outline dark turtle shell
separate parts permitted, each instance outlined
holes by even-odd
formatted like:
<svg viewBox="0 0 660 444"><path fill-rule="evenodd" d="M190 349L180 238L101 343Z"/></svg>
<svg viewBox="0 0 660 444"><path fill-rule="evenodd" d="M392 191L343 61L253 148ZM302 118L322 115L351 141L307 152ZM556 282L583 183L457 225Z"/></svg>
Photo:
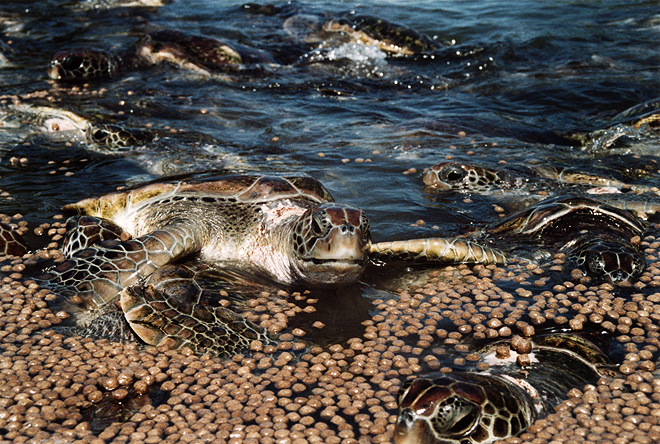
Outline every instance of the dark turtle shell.
<svg viewBox="0 0 660 444"><path fill-rule="evenodd" d="M646 267L646 260L637 247L639 239L646 229L645 223L629 211L619 209L584 197L562 196L541 202L511 216L488 228L485 236L508 242L512 245L531 244L538 247L554 249L566 253L569 262L582 269L589 275L599 279L606 279L615 284L627 282L640 275Z"/></svg>
<svg viewBox="0 0 660 444"><path fill-rule="evenodd" d="M382 50L394 55L408 55L431 52L441 47L441 45L427 36L411 28L372 16L364 15L348 15L337 18L333 18L325 22L323 26L324 30L331 32L342 32L352 36L358 41L369 44L376 44Z"/></svg>
<svg viewBox="0 0 660 444"><path fill-rule="evenodd" d="M513 215L488 228L488 232L493 235L516 236L523 236L540 240L545 244L565 243L569 239L586 231L591 233L602 232L612 233L629 238L641 235L646 229L645 224L630 212L584 197L574 196L561 196L545 200Z"/></svg>

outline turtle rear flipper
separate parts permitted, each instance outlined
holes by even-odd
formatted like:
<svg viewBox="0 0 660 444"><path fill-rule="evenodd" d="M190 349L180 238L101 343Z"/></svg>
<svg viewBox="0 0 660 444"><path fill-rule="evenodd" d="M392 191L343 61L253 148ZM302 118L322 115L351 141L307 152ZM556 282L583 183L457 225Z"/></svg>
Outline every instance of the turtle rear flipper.
<svg viewBox="0 0 660 444"><path fill-rule="evenodd" d="M120 303L125 316L134 332L145 342L151 345L177 349L187 347L198 353L207 353L219 356L231 356L249 348L252 341L259 340L265 344L273 343L264 330L230 310L221 306L210 306L206 304L204 292L194 280L180 274L176 265L162 269L148 281L155 281L155 284L148 283L128 287L121 292Z"/></svg>
<svg viewBox="0 0 660 444"><path fill-rule="evenodd" d="M370 253L372 258L391 258L405 260L411 260L419 262L458 263L506 264L506 257L503 252L497 249L479 245L475 243L461 239L441 238L427 238L425 239L412 239L403 241L383 242L371 244Z"/></svg>

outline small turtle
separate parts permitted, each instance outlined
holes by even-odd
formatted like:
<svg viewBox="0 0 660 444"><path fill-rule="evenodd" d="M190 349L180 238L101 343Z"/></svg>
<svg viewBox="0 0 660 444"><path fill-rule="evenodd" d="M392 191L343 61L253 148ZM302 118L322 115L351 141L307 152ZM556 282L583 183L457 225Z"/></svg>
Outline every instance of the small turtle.
<svg viewBox="0 0 660 444"><path fill-rule="evenodd" d="M122 73L167 62L179 67L207 75L221 75L228 70L232 70L250 64L276 64L275 60L266 52L236 44L229 44L213 38L186 34L176 30L167 29L147 34L138 44L121 54L115 54L104 50L89 48L76 48L56 53L50 63L48 70L49 77L55 80L74 81L87 81L91 79L112 78Z"/></svg>
<svg viewBox="0 0 660 444"><path fill-rule="evenodd" d="M580 336L565 334L549 334L532 339L529 364L522 367L517 364L518 352L514 350L511 341L497 343L479 352L490 366L486 371L472 373L459 371L418 377L408 381L401 387L398 397L399 411L393 441L398 444L486 444L519 435L536 420L552 412L571 388L580 388L587 384L594 384L599 378L613 374L608 358L595 344Z"/></svg>
<svg viewBox="0 0 660 444"><path fill-rule="evenodd" d="M515 245L519 243L530 243L535 247L548 248L566 253L569 262L584 270L588 275L617 284L629 281L639 276L646 267L646 261L638 248L640 237L646 230L646 224L630 212L584 197L570 196L560 196L537 203L487 228L485 237Z"/></svg>
<svg viewBox="0 0 660 444"><path fill-rule="evenodd" d="M239 269L252 276L286 286L321 287L339 287L353 284L359 279L370 258L387 258L434 261L441 263L505 263L505 257L500 251L463 240L435 238L376 243L371 242L369 223L363 211L352 206L334 202L329 192L317 180L305 175L259 175L207 176L194 180L152 183L132 190L117 192L67 205L62 209L80 215L69 220L63 250L69 258L41 277L44 284L66 298L82 312L87 311L93 319L93 312L107 312L121 296L122 308L127 306L126 298L135 296L136 290L122 293L125 288L140 284L157 270L184 258L194 257L202 262ZM136 332L145 342L152 343L154 335L149 333L154 327L149 320L139 319L144 328ZM141 298L152 297L154 293L146 290L140 292Z"/></svg>
<svg viewBox="0 0 660 444"><path fill-rule="evenodd" d="M380 18L366 15L347 15L326 20L322 27L325 32L338 33L348 36L350 42L376 46L382 51L391 56L404 56L425 53L429 53L441 48L440 44L427 36L411 28L390 22Z"/></svg>
<svg viewBox="0 0 660 444"><path fill-rule="evenodd" d="M40 135L45 136L52 140L88 143L100 147L119 149L148 143L153 140L153 136L146 132L114 124L95 122L72 112L47 106L19 104L10 104L0 110L0 121L3 131L14 127L23 135Z"/></svg>
<svg viewBox="0 0 660 444"><path fill-rule="evenodd" d="M582 190L593 199L622 209L634 211L642 217L655 214L660 211L660 202L651 202L652 194L642 194L650 192L651 188L638 185L629 185L615 179L588 173L572 168L562 168L545 165L527 166L518 165L514 167L495 169L473 164L468 164L457 162L441 162L430 167L423 176L423 182L429 189L443 191L453 191L482 194L489 193L506 199L504 203L509 209L520 210L519 204L528 205L531 198L544 199L548 195L560 193L566 194L568 187L573 194L576 190ZM528 199L520 199L521 192L529 194ZM532 193L542 193L546 195L532 196ZM623 188L627 190L626 194L620 193Z"/></svg>
<svg viewBox="0 0 660 444"><path fill-rule="evenodd" d="M657 134L660 127L660 98L657 98L641 103L621 112L611 119L611 124L606 128L588 132L575 131L564 135L570 141L578 141L588 152L596 153L608 149L618 140L624 137L632 139L639 139L651 134Z"/></svg>
<svg viewBox="0 0 660 444"><path fill-rule="evenodd" d="M455 162L441 162L430 167L423 176L423 183L432 189L474 192L503 191L509 190L534 189L554 187L563 184L616 187L625 186L622 182L609 178L587 173L571 168L561 168L544 165L534 166L519 166L515 168L503 169L491 169L480 165Z"/></svg>

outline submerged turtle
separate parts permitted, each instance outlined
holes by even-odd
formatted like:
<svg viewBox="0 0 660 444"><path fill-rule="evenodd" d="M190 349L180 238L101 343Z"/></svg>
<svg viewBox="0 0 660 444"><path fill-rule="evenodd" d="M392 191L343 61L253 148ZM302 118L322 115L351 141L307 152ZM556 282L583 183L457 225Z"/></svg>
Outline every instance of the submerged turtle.
<svg viewBox="0 0 660 444"><path fill-rule="evenodd" d="M531 244L535 250L539 247L566 253L568 262L582 269L589 275L599 279L605 279L616 284L627 282L639 276L646 267L646 262L638 247L641 235L646 231L646 224L630 212L583 197L569 196L562 196L537 203L489 227L484 237L514 245Z"/></svg>
<svg viewBox="0 0 660 444"><path fill-rule="evenodd" d="M191 35L175 30L167 29L147 34L138 44L121 54L115 54L103 50L88 48L77 48L56 53L50 63L48 74L53 80L78 81L86 81L90 79L111 78L128 71L167 62L179 67L207 75L221 75L229 70L235 70L245 65L258 64L276 64L275 60L266 52L236 44L231 44L209 37Z"/></svg>
<svg viewBox="0 0 660 444"><path fill-rule="evenodd" d="M660 201L653 203L650 199L650 188L638 185L629 185L615 179L588 173L572 168L561 168L544 165L515 167L495 169L473 164L468 164L457 162L441 162L428 169L423 176L423 182L430 190L455 191L471 193L491 193L508 199L503 203L511 210L521 210L520 205L527 205L530 198L545 199L548 194L566 193L569 186L571 193L581 189L593 199L622 209L634 211L641 216L654 214L660 211ZM530 195L525 199L520 199L521 191ZM624 188L629 192L625 194L620 192ZM540 193L534 197L531 193Z"/></svg>
<svg viewBox="0 0 660 444"><path fill-rule="evenodd" d="M87 311L91 320L94 312L106 312L120 297L123 308L129 293L121 293L125 288L140 284L157 270L180 259L192 257L220 268L224 264L261 279L287 286L320 287L337 287L351 285L359 279L370 258L390 258L433 261L441 263L504 263L506 258L500 251L459 239L416 239L394 242L371 243L369 221L363 211L352 206L334 202L329 192L317 180L305 175L270 176L266 175L238 175L234 176L203 176L196 180L152 183L132 190L117 192L64 206L64 210L82 215L70 219L63 249L69 258L42 277L46 285L65 297L80 311ZM153 328L148 321L140 320L148 332ZM151 335L138 333L149 344Z"/></svg>
<svg viewBox="0 0 660 444"><path fill-rule="evenodd" d="M399 411L394 437L395 444L486 444L518 435L536 420L550 414L572 388L580 388L587 384L595 384L600 377L612 374L608 358L596 345L583 337L561 333L541 336L527 342L531 349L520 353L520 349L514 351L513 341L499 342L479 352L490 366L485 372L454 372L418 377L408 381L401 387L398 397ZM518 357L527 353L530 360L522 367L518 362Z"/></svg>
<svg viewBox="0 0 660 444"><path fill-rule="evenodd" d="M618 114L611 119L611 124L606 128L588 132L575 131L564 135L570 141L576 141L590 152L597 153L611 147L620 139L626 137L630 139L640 139L651 134L657 134L660 124L660 98L656 98L636 105Z"/></svg>

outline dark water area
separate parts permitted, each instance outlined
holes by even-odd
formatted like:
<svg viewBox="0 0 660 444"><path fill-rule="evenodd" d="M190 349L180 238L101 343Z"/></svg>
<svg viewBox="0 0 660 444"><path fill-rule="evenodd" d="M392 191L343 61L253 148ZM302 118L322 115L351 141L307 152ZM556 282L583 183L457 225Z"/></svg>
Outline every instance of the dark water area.
<svg viewBox="0 0 660 444"><path fill-rule="evenodd" d="M570 144L561 134L607 127L609 118L626 109L660 95L658 42L660 25L656 2L416 2L414 6L398 2L319 2L282 4L279 15L259 14L237 2L173 1L159 8L108 7L112 2L4 2L0 9L3 49L7 62L0 71L1 95L34 96L54 88L58 90L56 100L28 99L22 103L45 104L103 122L157 131L156 142L117 153L80 143L71 145L6 125L0 129L2 157L0 187L13 197L1 205L4 213L20 212L36 220L55 214L63 203L165 175L212 169L267 172L304 171L320 179L338 199L360 206L370 214L376 240L456 233L463 224L488 222L494 217L488 197L474 196L472 205L463 204L464 194L436 195L424 191L419 173L445 158L489 165L536 162L558 166L573 166L635 184L654 185L657 181L656 159L657 139L637 140L618 149L598 154ZM160 28L173 28L271 52L282 66L237 73L229 79L215 79L166 66L124 74L114 79L91 82L83 89L47 80L46 66L56 51L89 46L122 53L146 33ZM307 31L286 29L285 20L296 13L323 17L354 12L376 16L417 29L444 45L437 52L393 59L374 49L339 48L335 59L313 65L301 63L315 48L298 38ZM25 165L11 166L9 158L28 158ZM57 170L65 160L71 177ZM421 218L426 227L409 227Z"/></svg>

